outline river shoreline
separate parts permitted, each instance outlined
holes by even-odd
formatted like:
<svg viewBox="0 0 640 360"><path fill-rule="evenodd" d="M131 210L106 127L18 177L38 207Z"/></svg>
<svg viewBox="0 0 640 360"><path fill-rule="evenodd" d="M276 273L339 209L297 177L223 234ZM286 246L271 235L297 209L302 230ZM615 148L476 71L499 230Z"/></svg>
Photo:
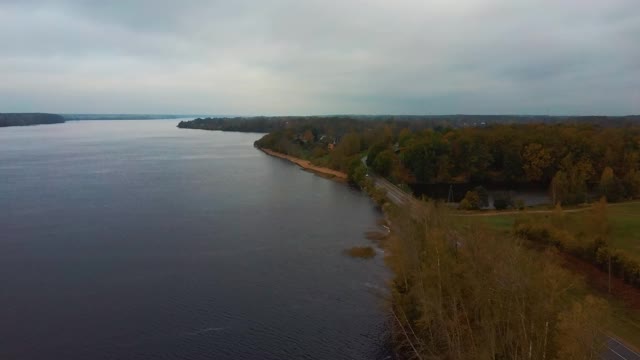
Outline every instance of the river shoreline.
<svg viewBox="0 0 640 360"><path fill-rule="evenodd" d="M302 159L267 149L258 147L258 149L262 151L268 155L284 159L289 161L299 166L304 170L309 171L321 176L337 181L343 182L347 182L348 175L344 173L339 171L324 167L313 165L310 161Z"/></svg>
<svg viewBox="0 0 640 360"><path fill-rule="evenodd" d="M306 171L310 171L316 175L331 179L337 181L347 183L347 174L331 169L314 165L306 160L270 150L265 148L256 147L268 155L284 159L289 161L297 165ZM400 338L398 324L390 320L388 329L390 338L388 339L389 343L387 348L388 354L385 358L398 359L398 354L391 349L400 344L396 339ZM368 238L383 250L385 246L381 243L390 235L392 225L385 206L380 206L379 208L383 215L384 221L384 228L388 231L376 240ZM370 193L363 189L364 193L375 202L375 200ZM390 270L389 266L384 265Z"/></svg>

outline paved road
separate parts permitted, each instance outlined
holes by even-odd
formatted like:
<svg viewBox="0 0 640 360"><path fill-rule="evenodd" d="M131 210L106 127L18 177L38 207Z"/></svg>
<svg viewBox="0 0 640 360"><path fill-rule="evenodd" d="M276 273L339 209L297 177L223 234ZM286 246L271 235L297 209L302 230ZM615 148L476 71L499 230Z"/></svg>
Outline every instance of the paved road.
<svg viewBox="0 0 640 360"><path fill-rule="evenodd" d="M383 178L375 175L370 175L370 178L374 181L374 185L378 188L385 190L387 196L390 201L396 205L402 205L410 203L414 199L411 195L401 190L390 182Z"/></svg>
<svg viewBox="0 0 640 360"><path fill-rule="evenodd" d="M372 171L368 170L368 177L373 181L375 186L386 191L387 196L390 201L396 205L401 205L410 203L414 199L413 196L405 192L398 188L398 187L382 177L375 175ZM361 158L362 163L367 167L366 161L367 157L366 156Z"/></svg>
<svg viewBox="0 0 640 360"><path fill-rule="evenodd" d="M609 338L607 342L607 347L603 354L602 353L601 359L606 360L640 360L640 354L631 349L616 339L614 338Z"/></svg>

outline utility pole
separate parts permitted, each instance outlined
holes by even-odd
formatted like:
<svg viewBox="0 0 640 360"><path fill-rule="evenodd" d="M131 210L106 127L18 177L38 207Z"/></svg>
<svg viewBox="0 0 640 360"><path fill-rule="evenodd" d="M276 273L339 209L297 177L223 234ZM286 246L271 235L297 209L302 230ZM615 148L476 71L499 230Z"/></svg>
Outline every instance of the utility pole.
<svg viewBox="0 0 640 360"><path fill-rule="evenodd" d="M611 253L612 252L608 251L608 293L611 294Z"/></svg>

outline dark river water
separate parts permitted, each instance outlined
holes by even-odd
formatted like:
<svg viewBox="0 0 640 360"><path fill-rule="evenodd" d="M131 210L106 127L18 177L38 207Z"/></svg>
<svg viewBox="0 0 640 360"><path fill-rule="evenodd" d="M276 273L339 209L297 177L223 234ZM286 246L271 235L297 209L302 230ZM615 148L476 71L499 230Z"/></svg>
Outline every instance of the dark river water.
<svg viewBox="0 0 640 360"><path fill-rule="evenodd" d="M0 359L379 359L385 357L387 318L382 299L387 274L380 255L370 261L352 259L341 254L344 248L368 244L363 232L376 229L377 213L368 197L343 185L303 171L281 159L271 158L251 146L261 135L176 129L177 120L141 121L78 121L63 124L0 129Z"/></svg>

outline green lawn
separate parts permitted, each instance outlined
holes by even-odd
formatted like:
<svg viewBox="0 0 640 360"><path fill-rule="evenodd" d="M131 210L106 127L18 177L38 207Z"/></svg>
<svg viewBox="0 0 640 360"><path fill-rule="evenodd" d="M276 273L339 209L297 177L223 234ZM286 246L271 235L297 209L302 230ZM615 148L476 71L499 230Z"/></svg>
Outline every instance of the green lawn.
<svg viewBox="0 0 640 360"><path fill-rule="evenodd" d="M518 215L499 215L482 217L485 223L491 228L502 232L505 231L511 231L515 220Z"/></svg>
<svg viewBox="0 0 640 360"><path fill-rule="evenodd" d="M634 203L615 204L610 206L608 210L609 217L612 227L612 236L613 246L626 251L640 260L640 202L632 202Z"/></svg>
<svg viewBox="0 0 640 360"><path fill-rule="evenodd" d="M623 250L632 256L640 260L640 202L626 202L628 203L610 204L608 208L608 216L612 229L612 247ZM510 231L517 216L528 216L540 221L548 221L553 213L538 213L528 214L524 211L524 215L516 214L512 214L485 216L480 217L489 227L501 232ZM564 212L565 216L567 227L577 233L583 229L586 221L588 221L588 210L576 212Z"/></svg>

